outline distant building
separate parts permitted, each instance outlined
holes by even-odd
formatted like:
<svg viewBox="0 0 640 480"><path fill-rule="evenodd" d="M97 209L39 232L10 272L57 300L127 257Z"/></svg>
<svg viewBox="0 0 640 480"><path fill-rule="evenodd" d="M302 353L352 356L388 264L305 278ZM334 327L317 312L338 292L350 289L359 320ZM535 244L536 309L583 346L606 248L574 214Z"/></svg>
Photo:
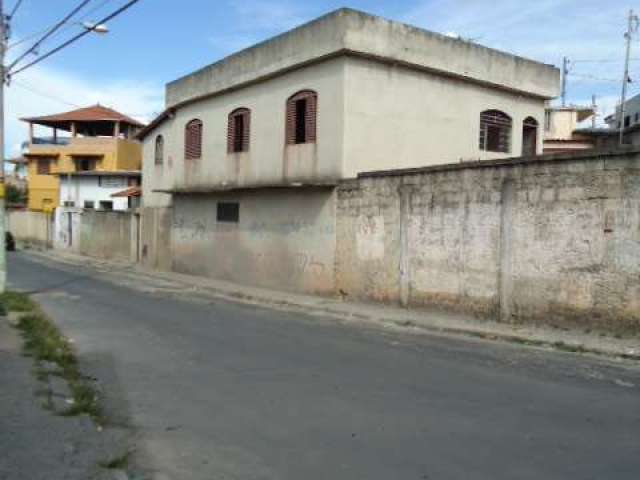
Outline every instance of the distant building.
<svg viewBox="0 0 640 480"><path fill-rule="evenodd" d="M87 176L96 176L96 174L123 171L139 171L141 167L141 146L135 138L136 133L143 127L141 123L109 108L97 105L55 115L25 118L21 119L29 124L29 141L24 156L28 161L28 180L29 199L28 206L30 210L50 210L61 205L60 188L60 178L82 172L92 172ZM52 130L52 135L47 137L35 137L34 126L46 127ZM60 137L58 132L68 132L71 137ZM101 200L95 198L95 204Z"/></svg>
<svg viewBox="0 0 640 480"><path fill-rule="evenodd" d="M617 106L615 112L605 118L605 122L610 128L619 130L621 127L628 128L636 125L640 125L640 94L631 98L625 102L625 108L624 119L620 119L621 109L620 105Z"/></svg>
<svg viewBox="0 0 640 480"><path fill-rule="evenodd" d="M592 117L595 113L592 107L568 106L564 107L548 107L545 112L543 153L552 153L574 151L589 149L594 148L594 138L588 134L575 133L579 124L584 121Z"/></svg>
<svg viewBox="0 0 640 480"><path fill-rule="evenodd" d="M231 56L166 85L166 110L138 135L143 142L143 177L142 260L150 265L246 283L313 292L332 292L336 249L336 183L365 171L405 168L481 159L494 159L542 153L545 102L559 94L559 69L451 37L348 9L341 9Z"/></svg>
<svg viewBox="0 0 640 480"><path fill-rule="evenodd" d="M5 179L5 183L14 185L16 187L22 190L26 189L27 183L27 170L28 160L23 157L19 157L6 160L6 163L14 166L9 170L5 167L4 175Z"/></svg>
<svg viewBox="0 0 640 480"><path fill-rule="evenodd" d="M141 171L82 171L69 174L62 174L60 180L60 202L63 207L74 207L83 209L124 211L137 206L131 202L131 197L122 195L123 190L140 185Z"/></svg>

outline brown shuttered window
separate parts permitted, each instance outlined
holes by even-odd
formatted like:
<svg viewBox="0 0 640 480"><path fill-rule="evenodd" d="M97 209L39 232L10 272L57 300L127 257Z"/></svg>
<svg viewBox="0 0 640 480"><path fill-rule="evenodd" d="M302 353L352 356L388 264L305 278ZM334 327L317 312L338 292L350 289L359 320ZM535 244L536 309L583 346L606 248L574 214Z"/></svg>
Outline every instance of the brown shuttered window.
<svg viewBox="0 0 640 480"><path fill-rule="evenodd" d="M51 160L47 158L48 159L38 159L37 162L37 174L40 175L49 175L50 173L50 164Z"/></svg>
<svg viewBox="0 0 640 480"><path fill-rule="evenodd" d="M295 94L287 100L286 109L286 144L292 144L315 143L317 136L317 93L310 90L305 90Z"/></svg>
<svg viewBox="0 0 640 480"><path fill-rule="evenodd" d="M203 124L201 120L195 119L187 123L185 130L185 159L189 160L200 159L202 154L202 136Z"/></svg>
<svg viewBox="0 0 640 480"><path fill-rule="evenodd" d="M158 135L156 138L155 143L155 164L158 165L162 165L163 163L164 147L164 140L162 135Z"/></svg>
<svg viewBox="0 0 640 480"><path fill-rule="evenodd" d="M498 110L487 110L480 113L480 131L479 146L481 150L495 152L509 153L511 148L511 143L512 121L508 115Z"/></svg>
<svg viewBox="0 0 640 480"><path fill-rule="evenodd" d="M238 108L229 114L228 119L227 144L228 153L245 152L249 150L250 138L250 126L251 114L249 109L245 108Z"/></svg>

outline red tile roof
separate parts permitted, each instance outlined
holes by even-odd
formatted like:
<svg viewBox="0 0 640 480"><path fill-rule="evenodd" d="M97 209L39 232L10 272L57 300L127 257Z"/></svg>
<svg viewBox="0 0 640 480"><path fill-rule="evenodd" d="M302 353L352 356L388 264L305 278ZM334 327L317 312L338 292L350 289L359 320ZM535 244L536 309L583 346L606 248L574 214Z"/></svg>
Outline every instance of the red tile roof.
<svg viewBox="0 0 640 480"><path fill-rule="evenodd" d="M140 197L142 193L141 187L139 186L134 186L130 187L125 190L121 191L111 194L111 197Z"/></svg>
<svg viewBox="0 0 640 480"><path fill-rule="evenodd" d="M107 107L97 105L66 112L47 116L22 118L23 121L49 126L53 124L71 122L92 122L117 121L134 126L143 127L143 124L132 118Z"/></svg>

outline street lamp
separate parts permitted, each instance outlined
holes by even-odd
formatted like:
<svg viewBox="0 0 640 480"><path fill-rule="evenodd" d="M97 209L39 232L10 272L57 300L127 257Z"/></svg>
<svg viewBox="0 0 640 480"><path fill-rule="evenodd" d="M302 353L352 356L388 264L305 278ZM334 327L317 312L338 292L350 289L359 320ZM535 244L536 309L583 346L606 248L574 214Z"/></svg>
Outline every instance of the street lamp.
<svg viewBox="0 0 640 480"><path fill-rule="evenodd" d="M109 29L107 25L103 24L97 24L93 22L84 22L80 23L78 22L81 26L87 30L92 31L99 34L105 34L109 32Z"/></svg>

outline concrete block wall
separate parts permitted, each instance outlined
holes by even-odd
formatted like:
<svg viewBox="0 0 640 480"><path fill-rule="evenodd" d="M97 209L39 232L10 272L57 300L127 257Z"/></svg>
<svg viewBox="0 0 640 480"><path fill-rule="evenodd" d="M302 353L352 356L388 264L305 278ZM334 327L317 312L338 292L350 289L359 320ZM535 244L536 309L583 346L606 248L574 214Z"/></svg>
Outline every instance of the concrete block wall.
<svg viewBox="0 0 640 480"><path fill-rule="evenodd" d="M284 290L320 294L333 294L335 290L335 195L333 187L248 190L202 195L175 195L174 200L174 215L172 231L172 249L173 269L178 272L225 280L242 284ZM237 202L239 206L239 218L236 224L216 220L216 210L218 202Z"/></svg>
<svg viewBox="0 0 640 480"><path fill-rule="evenodd" d="M145 207L140 209L140 221L138 233L139 237L135 242L139 247L139 252L137 256L141 264L147 267L166 271L170 271L173 265L171 246L172 233L173 211L172 207Z"/></svg>
<svg viewBox="0 0 640 480"><path fill-rule="evenodd" d="M336 285L349 298L367 299L454 311L515 323L536 323L640 333L640 150L616 152L599 152L456 165L361 175L358 179L345 182L338 188L337 217Z"/></svg>
<svg viewBox="0 0 640 480"><path fill-rule="evenodd" d="M51 245L53 238L53 223L52 216L43 212L39 212L26 210L7 210L6 215L6 230L12 233L17 243L23 245L45 248Z"/></svg>
<svg viewBox="0 0 640 480"><path fill-rule="evenodd" d="M132 240L131 235L132 230L131 226L134 216L129 212L84 210L81 215L79 236L79 252L84 255L108 259L114 259L129 260Z"/></svg>

